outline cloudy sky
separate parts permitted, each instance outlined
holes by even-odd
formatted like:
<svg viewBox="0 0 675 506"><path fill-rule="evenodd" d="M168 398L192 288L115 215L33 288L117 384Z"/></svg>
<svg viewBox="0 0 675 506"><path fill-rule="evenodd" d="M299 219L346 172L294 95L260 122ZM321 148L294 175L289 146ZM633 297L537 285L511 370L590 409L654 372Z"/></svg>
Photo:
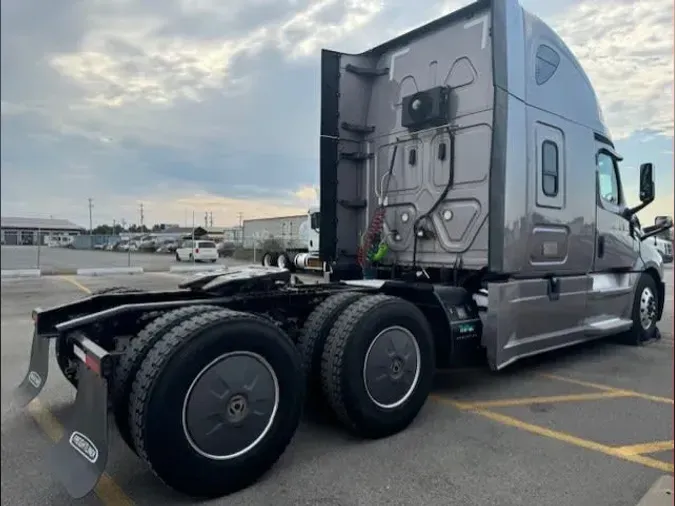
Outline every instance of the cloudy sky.
<svg viewBox="0 0 675 506"><path fill-rule="evenodd" d="M3 0L1 20L2 178L2 215L60 217L88 226L87 197L94 198L94 223L138 222L138 203L144 202L146 222L191 222L194 210L199 221L206 210L212 211L215 224L235 224L239 211L248 217L304 212L318 183L319 51L323 47L356 53L469 2L460 0L416 0L413 8L409 0L74 0ZM658 202L646 211L645 218L673 211L673 0L521 0L524 6L550 23L563 36L588 71L600 97L607 120L624 159L623 168L627 196L637 195L637 167L642 160L656 163Z"/></svg>

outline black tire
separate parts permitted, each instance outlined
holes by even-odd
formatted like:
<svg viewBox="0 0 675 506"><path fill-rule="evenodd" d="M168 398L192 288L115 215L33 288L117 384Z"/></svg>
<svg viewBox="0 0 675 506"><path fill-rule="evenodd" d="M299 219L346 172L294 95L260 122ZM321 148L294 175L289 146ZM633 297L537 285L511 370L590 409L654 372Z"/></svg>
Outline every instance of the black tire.
<svg viewBox="0 0 675 506"><path fill-rule="evenodd" d="M193 497L214 498L238 491L252 484L270 469L287 447L299 424L304 398L304 389L300 359L294 344L285 333L270 321L245 313L222 310L194 316L165 333L145 357L133 383L130 399L131 431L137 451L162 481L175 490ZM199 453L186 436L183 419L183 404L189 400L191 385L214 360L233 351L256 354L258 367L265 361L269 380L276 378L277 391L270 421L263 419L264 431L252 435L262 439L252 442L240 455L230 454L230 458L218 460ZM231 438L217 437L218 444L240 444L246 433L241 432ZM224 416L217 421L226 429L225 413L232 414L234 397L229 395L227 409L217 411ZM229 388L222 383L234 385L234 381L220 377L217 388ZM195 396L205 392L207 402L217 397L212 393L197 389ZM265 385L267 378L257 375L256 386ZM231 365L217 374L223 375L232 370ZM241 378L242 386L247 384L248 378ZM257 411L264 410L259 403Z"/></svg>
<svg viewBox="0 0 675 506"><path fill-rule="evenodd" d="M177 262L181 262L181 260L179 255L176 251L175 255L175 259Z"/></svg>
<svg viewBox="0 0 675 506"><path fill-rule="evenodd" d="M656 317L660 303L659 299L659 293L656 282L652 276L648 274L641 274L637 284L634 299L631 316L633 323L631 330L619 336L620 342L635 346L639 346L644 344L649 341L659 339L660 335L657 325ZM643 312L649 322L649 325L643 325Z"/></svg>
<svg viewBox="0 0 675 506"><path fill-rule="evenodd" d="M295 272L295 266L292 261L291 256L287 252L283 252L278 255L276 261L277 267L281 268L285 268L291 272Z"/></svg>
<svg viewBox="0 0 675 506"><path fill-rule="evenodd" d="M342 312L329 334L322 354L322 384L325 395L338 418L347 429L359 436L369 438L387 437L401 431L411 424L425 403L431 391L435 364L435 351L432 331L423 313L413 304L400 298L384 295L368 295L354 302ZM378 404L370 394L366 384L365 363L378 335L387 328L391 332L399 332L416 353L414 373L409 386L393 377L392 382L399 382L383 393L393 395L393 389L406 388L406 392L387 405L383 401ZM396 357L387 356L396 366L396 374L403 374L410 365L404 362L409 359L398 353ZM388 350L374 348L375 352L388 354Z"/></svg>
<svg viewBox="0 0 675 506"><path fill-rule="evenodd" d="M149 351L164 334L184 321L196 315L207 312L220 310L219 306L203 305L181 307L168 312L148 323L138 335L132 339L129 345L120 356L115 369L114 379L112 383L111 394L114 415L120 435L132 451L136 452L130 428L129 416L130 412L129 405L129 399L133 382L142 362Z"/></svg>
<svg viewBox="0 0 675 506"><path fill-rule="evenodd" d="M265 252L262 257L261 260L261 265L265 267L266 266L275 266L277 263L277 254L273 252Z"/></svg>
<svg viewBox="0 0 675 506"><path fill-rule="evenodd" d="M321 382L321 368L322 356L326 340L337 319L347 306L363 297L363 293L349 291L332 295L315 308L307 319L298 338L297 345L301 357L306 388L308 405L318 412L324 412L329 405L324 398Z"/></svg>
<svg viewBox="0 0 675 506"><path fill-rule="evenodd" d="M57 363L62 373L68 382L77 389L78 383L77 374L79 363L72 353L72 346L68 346L67 342L72 336L72 334L58 336L55 341L55 354ZM137 293L144 290L122 286L116 286L95 290L86 296L109 294L116 293Z"/></svg>

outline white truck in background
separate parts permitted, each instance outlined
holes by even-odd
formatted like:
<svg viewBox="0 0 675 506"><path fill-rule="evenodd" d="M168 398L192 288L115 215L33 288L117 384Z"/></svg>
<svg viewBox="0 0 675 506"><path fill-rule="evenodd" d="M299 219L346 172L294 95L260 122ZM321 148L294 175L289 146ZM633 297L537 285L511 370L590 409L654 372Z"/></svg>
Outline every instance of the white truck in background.
<svg viewBox="0 0 675 506"><path fill-rule="evenodd" d="M669 240L665 238L661 237L653 237L653 244L654 246L660 254L665 264L673 262L673 239Z"/></svg>
<svg viewBox="0 0 675 506"><path fill-rule="evenodd" d="M321 273L323 270L323 264L319 256L320 209L319 206L313 206L309 208L306 221L299 228L299 233L305 246L298 248L289 248L277 250L268 250L263 252L261 264L268 267L273 266L287 269L292 272L299 271L315 271Z"/></svg>

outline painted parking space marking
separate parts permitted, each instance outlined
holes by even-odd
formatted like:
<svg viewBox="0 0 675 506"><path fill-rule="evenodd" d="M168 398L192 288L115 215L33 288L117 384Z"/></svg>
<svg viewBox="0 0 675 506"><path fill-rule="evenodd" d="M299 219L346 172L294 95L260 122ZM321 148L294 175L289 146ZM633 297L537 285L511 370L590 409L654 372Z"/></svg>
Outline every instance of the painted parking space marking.
<svg viewBox="0 0 675 506"><path fill-rule="evenodd" d="M674 399L615 387L556 374L540 373L539 377L592 389L597 392L540 397L526 397L495 400L473 401L469 402L450 399L437 394L431 396L435 401L463 411L484 417L500 424L551 439L669 473L675 472L675 467L672 463L653 458L648 455L674 449L673 441L656 441L631 445L617 446L608 445L524 421L517 418L493 411L489 408L495 408L532 405L547 403L551 404L559 403L599 401L605 399L628 398L639 398L662 404L674 404Z"/></svg>
<svg viewBox="0 0 675 506"><path fill-rule="evenodd" d="M90 289L78 281L74 277L70 276L59 276L59 279L63 280L69 283L77 288L87 294L91 294L92 292Z"/></svg>
<svg viewBox="0 0 675 506"><path fill-rule="evenodd" d="M632 452L625 447L614 447L541 426L537 425L506 415L485 409L472 408L466 403L456 401L436 395L430 397L437 402L474 414L478 415L504 425L537 435L617 458L669 473L674 473L675 465L641 454ZM649 443L654 446L665 444L669 442Z"/></svg>
<svg viewBox="0 0 675 506"><path fill-rule="evenodd" d="M670 440L671 441L659 441L648 443L624 446L616 448L617 451L626 455L641 455L661 452L675 449L674 441Z"/></svg>
<svg viewBox="0 0 675 506"><path fill-rule="evenodd" d="M490 401L460 402L457 404L463 409L482 409L500 407L525 406L535 404L549 404L565 402L576 402L591 401L623 397L632 397L631 393L620 391L615 392L587 393L566 395L526 397Z"/></svg>
<svg viewBox="0 0 675 506"><path fill-rule="evenodd" d="M671 398L659 396L618 388L612 386L581 380L574 378L553 374L545 374L540 374L540 376L550 379L591 388L608 392L624 392L629 396L666 404L675 404L675 401Z"/></svg>
<svg viewBox="0 0 675 506"><path fill-rule="evenodd" d="M63 436L64 432L64 428L55 416L36 398L28 404L27 409L30 414L44 433L56 444ZM94 490L95 493L105 506L132 506L135 504L114 481L107 473L103 473Z"/></svg>

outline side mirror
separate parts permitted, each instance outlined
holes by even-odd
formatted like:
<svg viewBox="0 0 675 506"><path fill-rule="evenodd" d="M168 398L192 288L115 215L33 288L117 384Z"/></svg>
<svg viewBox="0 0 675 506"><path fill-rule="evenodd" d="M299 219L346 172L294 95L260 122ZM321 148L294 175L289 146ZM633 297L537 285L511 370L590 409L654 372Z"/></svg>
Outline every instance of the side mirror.
<svg viewBox="0 0 675 506"><path fill-rule="evenodd" d="M655 227L657 227L665 229L669 229L673 227L673 220L671 216L657 216L655 219Z"/></svg>
<svg viewBox="0 0 675 506"><path fill-rule="evenodd" d="M653 163L645 163L640 165L640 187L639 185L640 201L643 203L648 203L653 201L655 197L655 192L653 176Z"/></svg>

